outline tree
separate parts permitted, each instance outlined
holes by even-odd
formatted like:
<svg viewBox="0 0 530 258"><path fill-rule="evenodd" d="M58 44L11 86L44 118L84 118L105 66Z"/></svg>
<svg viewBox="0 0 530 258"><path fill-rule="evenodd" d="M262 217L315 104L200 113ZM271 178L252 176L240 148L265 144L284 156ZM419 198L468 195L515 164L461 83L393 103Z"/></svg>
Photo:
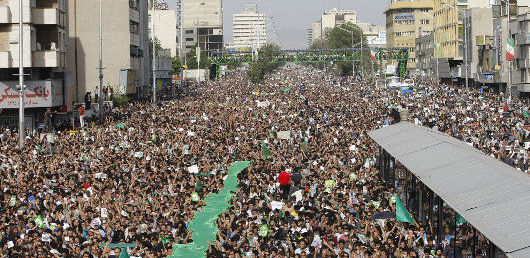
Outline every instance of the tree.
<svg viewBox="0 0 530 258"><path fill-rule="evenodd" d="M190 69L197 69L197 68L196 47L199 45L196 45L185 55L187 67ZM200 68L202 69L206 69L210 68L211 64L211 61L205 52L201 51L200 56Z"/></svg>
<svg viewBox="0 0 530 258"><path fill-rule="evenodd" d="M172 57L172 64L173 74L180 74L182 67L180 61L181 60L177 57Z"/></svg>
<svg viewBox="0 0 530 258"><path fill-rule="evenodd" d="M149 37L149 50L150 60L153 60L153 41L151 37ZM157 53L159 53L160 50L162 50L162 47L160 43L159 39L155 38L155 48ZM158 56L157 54L156 56Z"/></svg>
<svg viewBox="0 0 530 258"><path fill-rule="evenodd" d="M352 48L352 35L344 30L351 31L353 32L353 40L354 48L360 48L361 36L365 47L360 57L362 58L365 70L370 69L370 52L366 38L362 36L362 29L356 25L348 22L346 25L337 26L332 29L325 30L323 39L318 39L311 45L310 49L335 49ZM334 62L339 69L340 74L344 76L352 73L352 62ZM355 68L360 69L360 64L357 64ZM360 58L356 54L356 59Z"/></svg>
<svg viewBox="0 0 530 258"><path fill-rule="evenodd" d="M275 50L280 50L280 47L274 44L266 44L259 49L258 53L259 59L256 61L251 63L248 72L247 70L247 75L253 83L258 83L262 81L268 73L272 72L283 64L281 63L274 63L273 60L277 53L273 52Z"/></svg>

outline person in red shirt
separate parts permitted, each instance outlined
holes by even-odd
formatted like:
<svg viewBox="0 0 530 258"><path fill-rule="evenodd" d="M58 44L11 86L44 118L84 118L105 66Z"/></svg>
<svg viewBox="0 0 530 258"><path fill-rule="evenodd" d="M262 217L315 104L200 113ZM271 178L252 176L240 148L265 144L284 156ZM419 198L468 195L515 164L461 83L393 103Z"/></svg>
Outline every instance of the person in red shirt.
<svg viewBox="0 0 530 258"><path fill-rule="evenodd" d="M84 108L81 106L79 109L80 125L82 127L84 127Z"/></svg>
<svg viewBox="0 0 530 258"><path fill-rule="evenodd" d="M288 194L290 190L290 181L291 177L290 174L285 171L283 171L279 174L278 179L278 180L280 184L280 189L282 192L282 196L285 200L288 198Z"/></svg>

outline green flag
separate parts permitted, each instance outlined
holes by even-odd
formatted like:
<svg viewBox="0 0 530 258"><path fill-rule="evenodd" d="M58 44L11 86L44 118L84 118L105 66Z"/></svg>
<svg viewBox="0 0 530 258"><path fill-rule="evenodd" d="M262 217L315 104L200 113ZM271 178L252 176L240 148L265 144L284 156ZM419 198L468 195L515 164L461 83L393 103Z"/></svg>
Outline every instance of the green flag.
<svg viewBox="0 0 530 258"><path fill-rule="evenodd" d="M284 88L283 87L282 92L287 92L291 90L291 88Z"/></svg>
<svg viewBox="0 0 530 258"><path fill-rule="evenodd" d="M457 213L456 216L456 223L459 224L463 224L468 223L467 220L464 219L461 215Z"/></svg>
<svg viewBox="0 0 530 258"><path fill-rule="evenodd" d="M123 129L125 125L121 123L119 123L114 125L118 128L122 128Z"/></svg>
<svg viewBox="0 0 530 258"><path fill-rule="evenodd" d="M127 251L127 248L123 248L121 252L120 253L118 258L128 258L130 257Z"/></svg>
<svg viewBox="0 0 530 258"><path fill-rule="evenodd" d="M263 140L262 145L262 153L265 159L266 159L270 158L273 154L267 146L265 142Z"/></svg>
<svg viewBox="0 0 530 258"><path fill-rule="evenodd" d="M526 110L523 110L524 117L526 118L530 117L530 116Z"/></svg>
<svg viewBox="0 0 530 258"><path fill-rule="evenodd" d="M170 242L170 239L169 238L161 237L161 241L163 245L164 245Z"/></svg>
<svg viewBox="0 0 530 258"><path fill-rule="evenodd" d="M197 191L201 191L201 190L203 187L203 185L201 181L199 181L201 180L197 181L196 185L196 189Z"/></svg>
<svg viewBox="0 0 530 258"><path fill-rule="evenodd" d="M412 218L408 212L406 208L397 195L395 195L396 199L396 220L399 222L415 223L414 222Z"/></svg>

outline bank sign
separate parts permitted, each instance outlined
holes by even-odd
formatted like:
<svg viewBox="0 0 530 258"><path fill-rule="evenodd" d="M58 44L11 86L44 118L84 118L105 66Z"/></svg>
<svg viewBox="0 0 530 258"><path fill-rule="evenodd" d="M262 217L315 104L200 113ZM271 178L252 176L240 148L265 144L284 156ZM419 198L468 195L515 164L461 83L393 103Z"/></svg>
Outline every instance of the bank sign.
<svg viewBox="0 0 530 258"><path fill-rule="evenodd" d="M24 92L25 100L25 107L29 108L44 107L50 107L63 105L62 80L44 80L42 81L29 81L25 82L26 88ZM2 81L0 84L0 108L4 109L11 108L19 108L19 92L17 89L18 81Z"/></svg>
<svg viewBox="0 0 530 258"><path fill-rule="evenodd" d="M399 14L394 17L395 20L414 20L414 15L412 14Z"/></svg>

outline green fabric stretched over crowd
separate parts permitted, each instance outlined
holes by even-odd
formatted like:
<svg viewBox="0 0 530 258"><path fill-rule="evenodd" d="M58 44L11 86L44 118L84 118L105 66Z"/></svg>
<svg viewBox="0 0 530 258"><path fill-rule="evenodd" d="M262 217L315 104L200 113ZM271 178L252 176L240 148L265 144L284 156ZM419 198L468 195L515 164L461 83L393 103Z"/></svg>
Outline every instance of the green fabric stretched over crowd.
<svg viewBox="0 0 530 258"><path fill-rule="evenodd" d="M194 213L194 219L189 222L189 229L192 233L193 242L186 244L177 244L173 246L173 255L170 257L206 257L206 252L208 249L208 242L209 240L212 244L216 238L218 228L215 222L220 214L225 213L228 208L233 205L229 204L229 202L232 198L233 194L236 190L238 184L237 180L237 176L241 171L250 166L251 161L237 161L231 164L227 177L224 183L224 187L217 193L212 193L203 201L207 206L202 207L202 211Z"/></svg>

